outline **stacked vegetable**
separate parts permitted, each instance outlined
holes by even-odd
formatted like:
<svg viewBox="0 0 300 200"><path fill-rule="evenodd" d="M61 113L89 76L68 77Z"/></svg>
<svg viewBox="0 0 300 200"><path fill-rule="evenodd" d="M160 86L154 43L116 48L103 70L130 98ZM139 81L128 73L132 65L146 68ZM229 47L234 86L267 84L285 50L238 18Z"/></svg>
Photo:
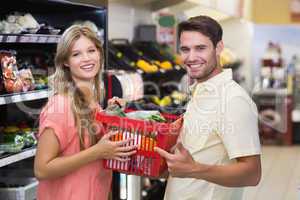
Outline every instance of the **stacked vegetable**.
<svg viewBox="0 0 300 200"><path fill-rule="evenodd" d="M123 117L127 117L129 118L143 120L157 122L166 122L166 119L161 115L159 111L144 110L140 111L134 111L126 113L125 113L123 108L119 105L117 103L115 104L109 105L106 109L106 114L118 116Z"/></svg>
<svg viewBox="0 0 300 200"><path fill-rule="evenodd" d="M7 126L1 132L1 137L2 135L0 146L0 151L3 153L15 153L19 152L24 148L33 146L37 144L37 141L34 134L36 132L31 128L27 127Z"/></svg>

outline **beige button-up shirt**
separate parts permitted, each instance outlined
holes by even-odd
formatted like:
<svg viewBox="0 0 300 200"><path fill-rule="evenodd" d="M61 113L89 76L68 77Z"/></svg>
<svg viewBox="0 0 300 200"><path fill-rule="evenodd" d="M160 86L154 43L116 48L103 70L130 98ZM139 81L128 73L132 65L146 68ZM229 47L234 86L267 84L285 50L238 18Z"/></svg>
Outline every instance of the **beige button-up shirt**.
<svg viewBox="0 0 300 200"><path fill-rule="evenodd" d="M226 165L232 162L235 162L235 158L253 155L257 155L261 153L258 131L257 109L255 105L244 89L239 86L236 82L232 80L232 73L231 69L227 69L205 82L195 84L191 87L192 93L192 97L187 106L186 112L184 116L184 122L180 138L184 147L188 149L195 161L206 164L215 165ZM242 188L233 188L225 187L202 180L190 178L179 178L169 177L165 195L165 200L225 200L242 199Z"/></svg>

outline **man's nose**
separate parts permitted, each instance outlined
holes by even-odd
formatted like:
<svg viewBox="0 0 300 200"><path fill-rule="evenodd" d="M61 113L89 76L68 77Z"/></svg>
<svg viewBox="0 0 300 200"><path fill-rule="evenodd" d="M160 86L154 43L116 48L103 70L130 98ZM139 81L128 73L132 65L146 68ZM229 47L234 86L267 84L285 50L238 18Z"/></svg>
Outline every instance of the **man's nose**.
<svg viewBox="0 0 300 200"><path fill-rule="evenodd" d="M195 51L191 50L191 52L190 50L187 56L187 60L186 58L187 61L192 61L196 60L196 58L197 56Z"/></svg>

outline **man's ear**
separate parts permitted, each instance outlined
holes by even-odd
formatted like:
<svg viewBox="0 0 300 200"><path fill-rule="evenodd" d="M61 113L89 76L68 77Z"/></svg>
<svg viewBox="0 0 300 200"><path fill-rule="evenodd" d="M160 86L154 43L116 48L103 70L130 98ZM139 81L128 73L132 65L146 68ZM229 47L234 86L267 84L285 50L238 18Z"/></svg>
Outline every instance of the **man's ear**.
<svg viewBox="0 0 300 200"><path fill-rule="evenodd" d="M216 48L216 52L217 56L221 56L220 55L224 48L224 44L222 40L221 40L217 43Z"/></svg>

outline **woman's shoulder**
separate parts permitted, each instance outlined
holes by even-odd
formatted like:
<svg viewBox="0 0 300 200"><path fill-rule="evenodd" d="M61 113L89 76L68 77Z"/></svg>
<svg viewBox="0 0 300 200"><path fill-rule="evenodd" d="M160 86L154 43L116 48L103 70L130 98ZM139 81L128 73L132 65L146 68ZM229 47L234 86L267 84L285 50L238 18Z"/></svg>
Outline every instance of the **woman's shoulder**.
<svg viewBox="0 0 300 200"><path fill-rule="evenodd" d="M69 96L65 94L54 94L50 96L48 100L48 102L54 102L65 101L69 100Z"/></svg>
<svg viewBox="0 0 300 200"><path fill-rule="evenodd" d="M43 109L42 112L46 112L48 111L62 113L66 112L70 107L70 99L67 95L61 94L55 94L51 96L50 96L47 103Z"/></svg>

